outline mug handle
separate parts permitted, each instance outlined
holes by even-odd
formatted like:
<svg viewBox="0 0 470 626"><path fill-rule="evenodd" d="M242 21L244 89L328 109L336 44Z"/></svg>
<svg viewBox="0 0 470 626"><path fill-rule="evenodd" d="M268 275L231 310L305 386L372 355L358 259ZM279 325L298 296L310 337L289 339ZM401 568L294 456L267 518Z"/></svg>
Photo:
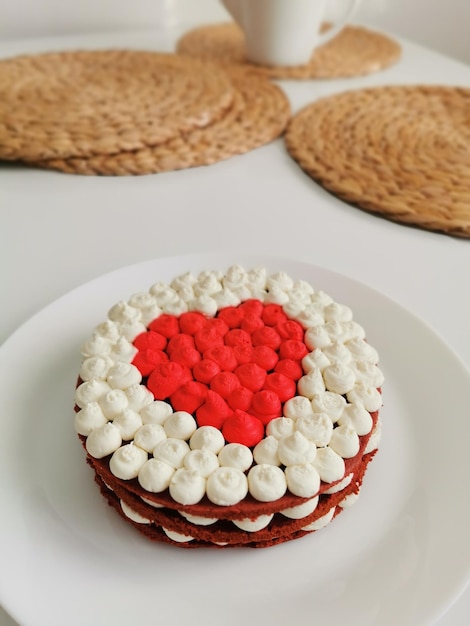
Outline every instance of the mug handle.
<svg viewBox="0 0 470 626"><path fill-rule="evenodd" d="M341 29L347 24L350 18L357 8L357 7L362 0L350 0L350 5L346 12L345 16L324 33L320 35L316 45L316 48L326 43L336 36Z"/></svg>

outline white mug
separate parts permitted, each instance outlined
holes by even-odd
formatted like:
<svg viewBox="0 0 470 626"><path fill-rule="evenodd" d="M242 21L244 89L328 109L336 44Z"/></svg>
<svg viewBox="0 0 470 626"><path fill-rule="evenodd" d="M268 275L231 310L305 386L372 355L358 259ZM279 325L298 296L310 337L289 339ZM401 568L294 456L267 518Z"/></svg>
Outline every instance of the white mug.
<svg viewBox="0 0 470 626"><path fill-rule="evenodd" d="M246 53L248 60L256 64L276 66L290 66L306 64L310 59L314 49L322 45L334 37L350 19L361 0L349 0L345 16L339 20L325 33L320 32L325 16L328 0L220 0L244 32L245 37Z"/></svg>

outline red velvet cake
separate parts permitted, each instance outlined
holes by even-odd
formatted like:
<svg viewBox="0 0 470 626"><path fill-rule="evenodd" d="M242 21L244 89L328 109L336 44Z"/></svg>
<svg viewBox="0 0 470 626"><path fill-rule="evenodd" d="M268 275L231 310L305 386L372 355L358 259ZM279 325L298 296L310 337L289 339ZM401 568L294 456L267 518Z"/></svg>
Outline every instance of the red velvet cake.
<svg viewBox="0 0 470 626"><path fill-rule="evenodd" d="M151 539L185 547L264 547L297 538L323 527L356 499L367 467L379 444L382 374L377 365L378 353L365 339L364 329L353 320L352 310L301 280L294 280L284 272L268 274L265 268L245 269L235 264L225 272L205 271L196 276L189 272L175 278L169 285L158 281L146 293L137 293L113 306L82 348L83 361L75 394L75 425L102 493L123 518Z"/></svg>

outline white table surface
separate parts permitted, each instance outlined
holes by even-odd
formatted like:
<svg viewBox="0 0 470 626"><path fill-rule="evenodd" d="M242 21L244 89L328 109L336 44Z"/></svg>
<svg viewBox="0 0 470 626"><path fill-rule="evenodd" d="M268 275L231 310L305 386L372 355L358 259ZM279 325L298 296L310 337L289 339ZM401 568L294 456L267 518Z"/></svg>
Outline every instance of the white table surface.
<svg viewBox="0 0 470 626"><path fill-rule="evenodd" d="M384 293L426 321L466 363L470 365L470 291L466 276L470 263L470 241L404 226L360 211L331 196L305 176L287 154L281 140L246 154L209 167L142 177L83 177L6 165L0 165L0 247L2 302L0 343L33 314L72 289L111 270L156 257L229 248L249 252L276 254L326 267L360 281ZM403 58L395 67L365 77L331 81L279 82L290 98L293 111L319 97L344 90L384 84L426 83L470 85L470 67L403 40ZM56 49L126 47L171 51L180 31L148 31L0 42L0 57ZM439 621L439 626L461 626L470 623L470 593L468 589ZM0 608L0 625L15 624Z"/></svg>

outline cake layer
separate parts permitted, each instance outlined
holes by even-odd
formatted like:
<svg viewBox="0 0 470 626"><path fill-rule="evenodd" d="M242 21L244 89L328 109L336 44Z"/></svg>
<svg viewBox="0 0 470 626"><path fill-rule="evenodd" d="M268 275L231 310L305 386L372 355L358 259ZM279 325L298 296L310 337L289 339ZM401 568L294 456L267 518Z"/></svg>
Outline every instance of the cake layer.
<svg viewBox="0 0 470 626"><path fill-rule="evenodd" d="M237 528L227 520L220 520L208 526L197 525L186 520L177 512L168 510L142 506L143 502L121 489L116 492L108 488L97 475L96 479L103 495L125 520L133 525L142 533L153 540L171 543L180 547L260 547L272 545L300 537L324 527L343 509L341 505L348 497L358 495L367 466L374 456L375 451L365 455L357 475L348 487L334 494L321 496L314 512L300 519L290 520L277 513L266 527L257 531L245 531Z"/></svg>

